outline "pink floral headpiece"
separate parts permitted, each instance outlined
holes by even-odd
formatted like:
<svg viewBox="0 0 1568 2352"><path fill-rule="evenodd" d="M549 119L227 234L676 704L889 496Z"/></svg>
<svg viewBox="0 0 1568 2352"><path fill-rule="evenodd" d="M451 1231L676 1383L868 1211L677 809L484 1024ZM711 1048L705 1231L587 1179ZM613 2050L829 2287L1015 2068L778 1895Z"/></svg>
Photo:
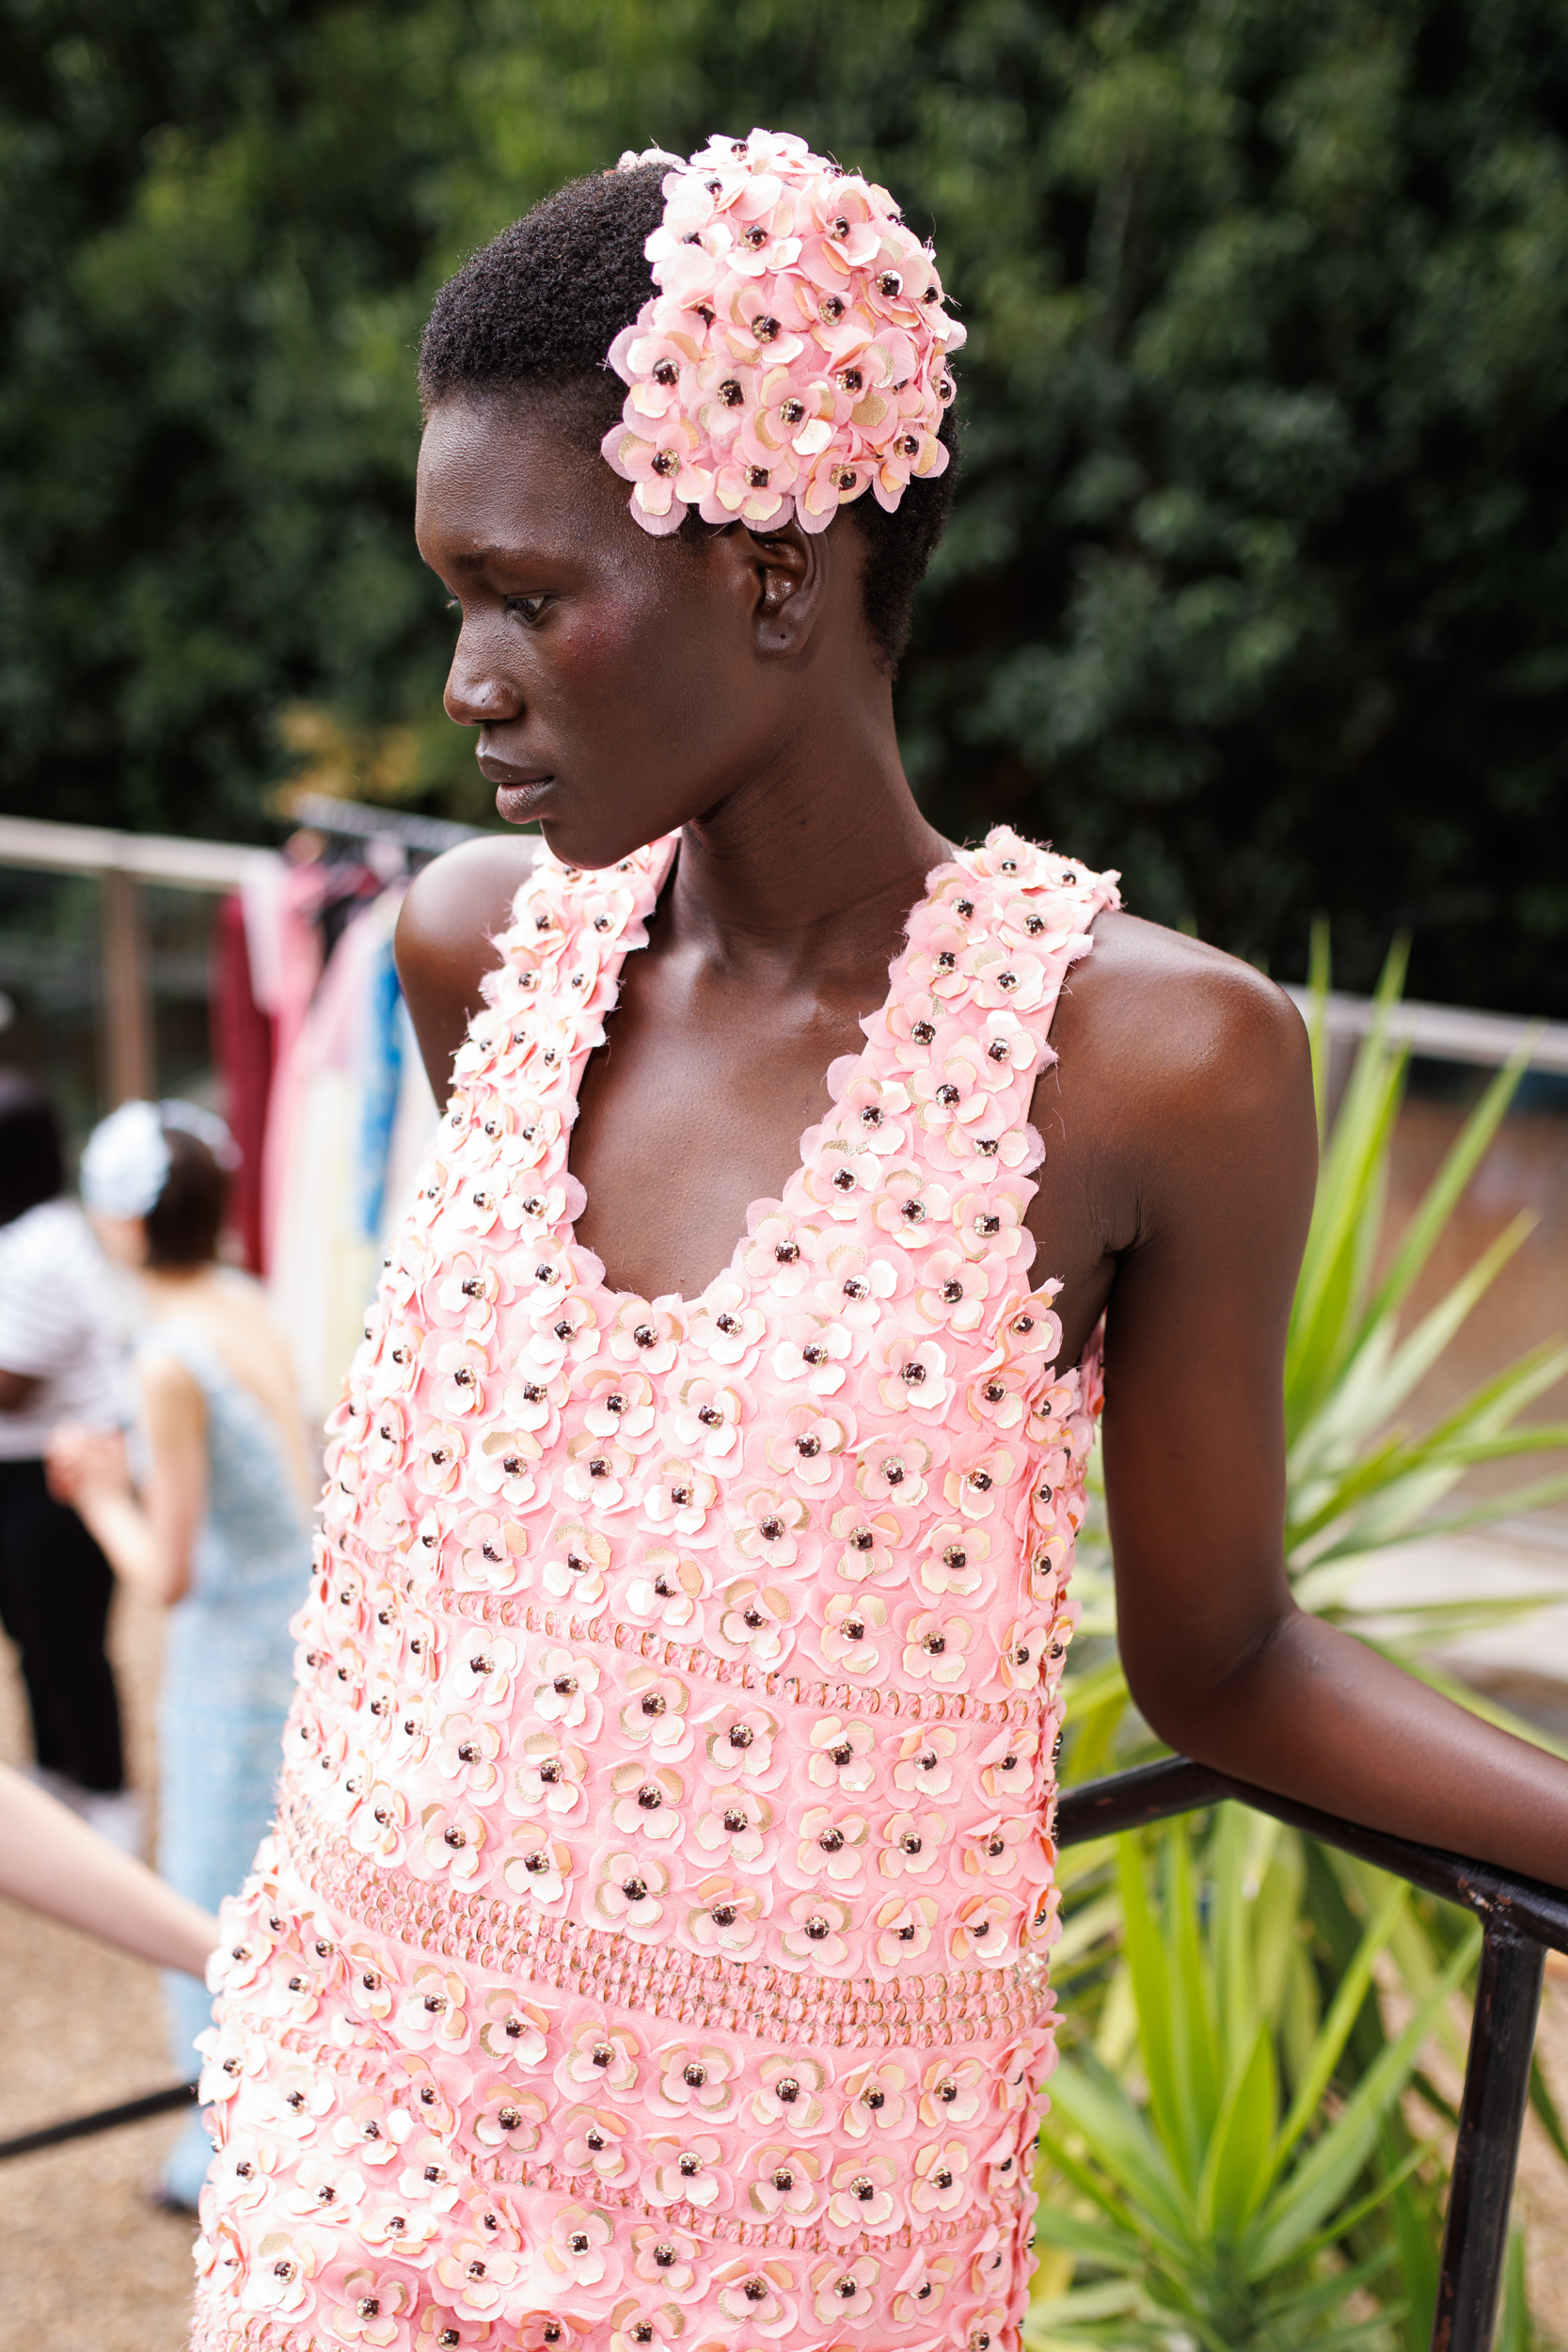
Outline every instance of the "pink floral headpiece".
<svg viewBox="0 0 1568 2352"><path fill-rule="evenodd" d="M911 478L940 476L949 460L937 430L955 389L945 361L966 341L966 329L947 315L932 253L908 230L888 192L809 151L800 137L754 129L746 142L718 137L664 178L664 221L645 244L657 292L610 346L607 363L629 384L622 420L602 440L602 455L633 486L630 507L637 523L655 536L676 532L692 505L705 522L777 526L794 516L816 532L868 487L887 511L895 509ZM673 159L654 151L622 157L621 168Z"/></svg>

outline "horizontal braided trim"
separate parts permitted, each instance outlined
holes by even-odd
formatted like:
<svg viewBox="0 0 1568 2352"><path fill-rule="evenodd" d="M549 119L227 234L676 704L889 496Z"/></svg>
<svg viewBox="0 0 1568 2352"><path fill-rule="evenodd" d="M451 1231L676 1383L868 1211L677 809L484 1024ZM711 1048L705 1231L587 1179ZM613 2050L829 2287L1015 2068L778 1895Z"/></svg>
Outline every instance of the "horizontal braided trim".
<svg viewBox="0 0 1568 2352"><path fill-rule="evenodd" d="M738 1661L724 1661L698 1645L675 1642L653 1629L628 1625L603 1614L586 1618L573 1612L543 1608L521 1597L455 1590L432 1583L420 1588L417 1604L472 1622L499 1625L563 1642L608 1646L675 1674L698 1676L739 1691L824 1711L853 1709L867 1716L885 1715L917 1722L965 1721L995 1725L1037 1724L1054 1699L1061 1661L1035 1692L1006 1700L982 1700L966 1693L812 1680ZM390 1580L395 1564L346 1531L334 1538L344 1558L370 1576Z"/></svg>
<svg viewBox="0 0 1568 2352"><path fill-rule="evenodd" d="M737 1963L672 1947L644 1947L616 1933L547 1919L522 1906L421 1884L414 1897L406 1875L372 1863L316 1828L307 1798L284 1784L276 1834L295 1873L329 1904L369 1929L518 1984L526 1979L594 2001L702 2028L781 2042L803 2040L823 2046L939 2046L949 2042L1002 2040L1046 2021L1053 2005L1046 1987L1011 1967L890 1979L810 1979L765 1962Z"/></svg>

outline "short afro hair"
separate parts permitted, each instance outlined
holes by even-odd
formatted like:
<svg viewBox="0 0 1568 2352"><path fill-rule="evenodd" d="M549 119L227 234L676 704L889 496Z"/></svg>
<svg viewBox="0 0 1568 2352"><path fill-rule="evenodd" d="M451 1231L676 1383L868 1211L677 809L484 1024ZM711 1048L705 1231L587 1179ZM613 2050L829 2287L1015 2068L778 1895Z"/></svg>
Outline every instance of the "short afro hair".
<svg viewBox="0 0 1568 2352"><path fill-rule="evenodd" d="M565 392L580 419L582 436L594 448L620 415L626 389L605 361L614 336L634 321L654 290L644 243L662 219L664 164L602 173L566 184L474 255L438 293L420 342L420 392L426 413L449 398L532 390ZM914 596L947 522L955 486L958 443L951 407L939 431L951 461L942 475L910 483L895 513L864 496L846 510L867 543L863 587L864 615L874 642L893 668L908 641ZM688 536L708 528L689 512L682 529Z"/></svg>

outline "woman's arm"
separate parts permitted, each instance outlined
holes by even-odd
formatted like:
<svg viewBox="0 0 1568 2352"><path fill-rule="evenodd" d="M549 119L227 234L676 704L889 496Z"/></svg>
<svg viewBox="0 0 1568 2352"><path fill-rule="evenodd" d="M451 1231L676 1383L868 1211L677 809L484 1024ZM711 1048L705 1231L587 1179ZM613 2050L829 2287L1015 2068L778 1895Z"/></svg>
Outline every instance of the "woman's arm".
<svg viewBox="0 0 1568 2352"><path fill-rule="evenodd" d="M141 1362L141 1387L151 1465L143 1500L137 1500L121 1438L71 1429L58 1433L49 1454L49 1482L57 1498L74 1507L119 1576L144 1597L166 1606L180 1600L190 1586L192 1549L206 1507L206 1412L199 1388L185 1366L175 1358L148 1354Z"/></svg>
<svg viewBox="0 0 1568 2352"><path fill-rule="evenodd" d="M1291 1597L1281 1547L1286 1478L1281 1370L1293 1290L1311 1209L1316 1151L1308 1055L1301 1022L1286 998L1240 966L1224 964L1212 977L1185 975L1180 1009L1123 1028L1125 1101L1134 1104L1140 1186L1137 1243L1121 1255L1107 1317L1104 1447L1123 1658L1134 1698L1161 1738L1218 1769L1370 1826L1475 1856L1560 1885L1568 1883L1568 1766L1442 1698L1350 1635L1299 1612Z"/></svg>
<svg viewBox="0 0 1568 2352"><path fill-rule="evenodd" d="M87 1931L140 1958L200 1977L219 1937L218 1921L173 1891L142 1864L107 1844L71 1811L8 1767L0 1766L0 1894L68 1925Z"/></svg>

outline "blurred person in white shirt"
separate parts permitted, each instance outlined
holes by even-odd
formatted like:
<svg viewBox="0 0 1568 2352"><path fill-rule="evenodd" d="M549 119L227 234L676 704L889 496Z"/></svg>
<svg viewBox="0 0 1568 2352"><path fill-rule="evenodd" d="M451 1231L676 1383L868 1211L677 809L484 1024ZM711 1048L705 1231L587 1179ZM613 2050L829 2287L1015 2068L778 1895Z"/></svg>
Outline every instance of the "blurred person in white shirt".
<svg viewBox="0 0 1568 2352"><path fill-rule="evenodd" d="M103 1640L115 1578L103 1553L76 1513L49 1493L43 1462L53 1432L64 1422L110 1432L122 1424L122 1350L113 1304L115 1280L79 1207L64 1196L64 1161L58 1120L45 1093L20 1073L0 1070L0 1619L16 1647L28 1700L38 1779L124 1851L135 1851L140 1836L139 1801L126 1788L119 1706Z"/></svg>

